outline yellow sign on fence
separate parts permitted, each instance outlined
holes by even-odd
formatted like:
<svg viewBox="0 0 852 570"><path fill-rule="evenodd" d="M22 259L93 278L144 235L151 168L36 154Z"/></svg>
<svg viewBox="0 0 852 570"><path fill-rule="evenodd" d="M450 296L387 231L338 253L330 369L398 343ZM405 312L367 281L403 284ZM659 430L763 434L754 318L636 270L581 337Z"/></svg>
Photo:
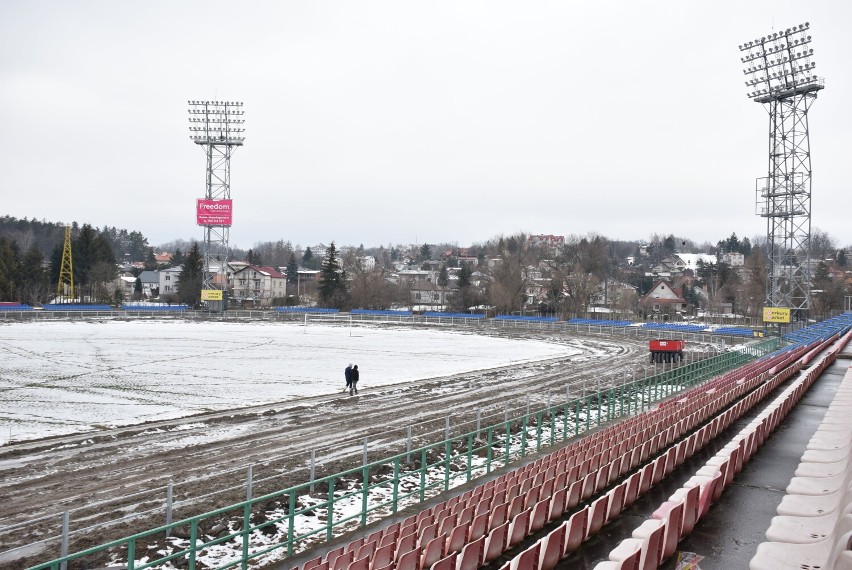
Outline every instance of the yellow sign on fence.
<svg viewBox="0 0 852 570"><path fill-rule="evenodd" d="M763 309L763 321L769 323L791 323L791 308L773 307L767 307Z"/></svg>
<svg viewBox="0 0 852 570"><path fill-rule="evenodd" d="M223 301L223 290L201 290L201 301Z"/></svg>

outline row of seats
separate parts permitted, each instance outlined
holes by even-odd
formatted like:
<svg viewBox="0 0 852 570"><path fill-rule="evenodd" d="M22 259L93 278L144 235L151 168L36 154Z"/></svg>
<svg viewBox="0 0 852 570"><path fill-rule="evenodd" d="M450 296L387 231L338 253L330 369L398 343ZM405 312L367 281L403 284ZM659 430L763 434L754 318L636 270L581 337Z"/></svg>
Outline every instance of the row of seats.
<svg viewBox="0 0 852 570"><path fill-rule="evenodd" d="M557 322L559 318L555 317L527 316L503 315L497 315L493 320L519 321L532 322Z"/></svg>
<svg viewBox="0 0 852 570"><path fill-rule="evenodd" d="M848 369L821 423L808 443L793 477L766 533L767 542L761 543L749 566L753 570L799 568L817 568L841 570L852 570L852 475L852 427L848 420L852 407L852 367ZM847 333L844 338L847 342L852 333Z"/></svg>
<svg viewBox="0 0 852 570"><path fill-rule="evenodd" d="M722 334L732 336L737 336L746 337L750 338L754 336L754 332L752 329L743 327L720 327L713 331L711 331L715 334Z"/></svg>
<svg viewBox="0 0 852 570"><path fill-rule="evenodd" d="M646 570L655 569L673 555L680 540L691 532L696 524L708 511L711 504L719 499L723 490L732 484L733 480L767 437L779 424L823 370L835 359L838 350L835 346L819 364L781 393L761 413L660 506L651 517L634 530L631 537L622 541L609 555L609 560L595 565L595 570L641 569ZM715 419L722 431L766 397L801 368L800 361L770 379ZM690 448L689 440L699 436L700 430L685 441Z"/></svg>
<svg viewBox="0 0 852 570"><path fill-rule="evenodd" d="M731 372L688 392L676 401L639 415L585 437L526 466L512 471L461 496L458 504L452 499L390 527L306 563L302 570L404 568L472 568L495 559L528 536L614 483L628 472L766 379L766 369L776 361L768 358ZM571 516L564 526L565 537L551 539L553 544L539 551L540 556L558 560L584 540L591 536L637 496L687 457L687 446L681 446L668 453L591 504ZM700 437L713 438L718 432L718 423L710 423Z"/></svg>
<svg viewBox="0 0 852 570"><path fill-rule="evenodd" d="M67 304L47 304L43 305L43 309L47 311L79 311L83 312L98 311L112 311L112 307L110 305L100 304L79 304L69 303Z"/></svg>
<svg viewBox="0 0 852 570"><path fill-rule="evenodd" d="M173 312L178 312L185 311L189 308L185 305L174 305L152 304L146 305L123 305L121 310L130 311Z"/></svg>
<svg viewBox="0 0 852 570"><path fill-rule="evenodd" d="M22 304L0 304L0 311L30 311L34 309L30 305Z"/></svg>
<svg viewBox="0 0 852 570"><path fill-rule="evenodd" d="M341 311L336 308L305 307L294 307L286 306L284 307L275 307L275 310L279 312L292 313L316 313L320 314L331 313L338 313Z"/></svg>
<svg viewBox="0 0 852 570"><path fill-rule="evenodd" d="M479 319L484 319L486 315L482 314L456 313L438 312L428 311L423 313L423 316L428 317L460 318Z"/></svg>
<svg viewBox="0 0 852 570"><path fill-rule="evenodd" d="M644 561L641 543L636 541L623 544L614 556L617 560L602 568L656 568L658 563L672 554L684 529L689 533L695 523L708 509L720 482L720 475L710 487L686 491L680 504L665 505L672 511L669 519L674 522L668 526L652 523L642 528L639 535L644 537L647 533L651 547L645 549L645 553L651 551L659 562L652 565L649 558L648 566L638 566ZM638 486L640 496L700 449L767 394L755 391L721 415L716 417L688 437L669 447L653 461L611 490L607 495L610 499L610 511L615 506L616 511L627 506L619 501L621 496L632 497L632 490ZM505 565L503 570L531 568L530 562L536 559L535 552L539 552L538 565L543 568L554 568L544 562L553 556L553 549L549 544L552 536L546 536ZM734 384L738 393L745 393L764 382L768 374L757 367L753 367ZM696 419L699 423L720 409L711 403L691 418L687 425L693 425ZM688 399L689 393L673 402L681 405ZM723 377L714 382L717 387L727 380ZM655 516L661 519L665 510L660 510ZM705 392L712 395L717 388L711 388ZM692 395L707 387L701 387L692 391ZM731 377L728 373L728 383Z"/></svg>
<svg viewBox="0 0 852 570"><path fill-rule="evenodd" d="M808 343L829 337L839 330L844 331L849 330L852 326L852 313L848 312L843 314L784 335L785 340L795 343Z"/></svg>
<svg viewBox="0 0 852 570"><path fill-rule="evenodd" d="M412 312L409 310L375 310L357 309L353 309L350 313L359 315L382 316L411 316Z"/></svg>
<svg viewBox="0 0 852 570"><path fill-rule="evenodd" d="M702 325L682 323L669 323L647 322L640 325L644 328L659 330L664 330L680 332L700 332L708 329L707 325Z"/></svg>
<svg viewBox="0 0 852 570"><path fill-rule="evenodd" d="M632 321L620 320L603 320L595 319L573 318L566 321L570 324L587 325L591 325L605 327L623 327L630 326L634 324Z"/></svg>

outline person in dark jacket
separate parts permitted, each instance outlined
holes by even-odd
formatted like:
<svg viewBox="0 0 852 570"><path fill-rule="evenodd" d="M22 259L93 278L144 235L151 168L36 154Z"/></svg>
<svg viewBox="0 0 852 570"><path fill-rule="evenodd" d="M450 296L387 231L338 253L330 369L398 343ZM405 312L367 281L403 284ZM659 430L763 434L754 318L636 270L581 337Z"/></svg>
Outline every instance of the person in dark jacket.
<svg viewBox="0 0 852 570"><path fill-rule="evenodd" d="M354 365L351 371L350 391L350 395L356 394L358 393L357 388L357 383L359 379L359 373L358 366Z"/></svg>
<svg viewBox="0 0 852 570"><path fill-rule="evenodd" d="M344 392L351 389L352 369L352 364L350 363L345 369L344 373L345 377L346 385Z"/></svg>

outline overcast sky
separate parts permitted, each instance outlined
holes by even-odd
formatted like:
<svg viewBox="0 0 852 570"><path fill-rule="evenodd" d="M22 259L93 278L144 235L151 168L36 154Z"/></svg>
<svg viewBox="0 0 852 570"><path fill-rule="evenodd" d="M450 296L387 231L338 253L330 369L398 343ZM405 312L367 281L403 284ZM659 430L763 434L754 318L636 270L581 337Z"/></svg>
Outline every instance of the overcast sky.
<svg viewBox="0 0 852 570"><path fill-rule="evenodd" d="M769 121L765 108L747 98L738 44L806 21L810 22L818 74L827 80L809 114L813 173L812 223L845 245L852 244L849 177L852 76L852 1L591 2L407 1L150 2L1 0L0 5L0 214L139 230L155 245L177 238L202 238L195 221L195 199L205 195L205 153L189 140L187 99L244 100L247 142L232 157L233 246L247 248L260 241L288 240L302 246L335 240L339 245L455 242L462 246L518 231L564 235L596 232L614 239L644 239L657 232L714 242L734 231L741 236L765 236L765 220L755 215L755 178L767 175Z"/></svg>

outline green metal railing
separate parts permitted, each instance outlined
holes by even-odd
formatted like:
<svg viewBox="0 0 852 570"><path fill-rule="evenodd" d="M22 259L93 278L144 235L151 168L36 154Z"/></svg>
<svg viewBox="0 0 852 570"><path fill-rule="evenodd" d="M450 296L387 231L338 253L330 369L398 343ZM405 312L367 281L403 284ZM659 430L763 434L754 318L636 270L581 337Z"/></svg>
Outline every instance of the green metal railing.
<svg viewBox="0 0 852 570"><path fill-rule="evenodd" d="M265 563L279 560L427 500L448 490L618 418L638 413L655 402L747 363L777 349L781 341L775 338L712 357L672 368L655 375L614 386L511 419L339 473L139 533L34 566L35 570L63 570L125 560L127 570L144 570L182 559L182 564L193 570L202 562L205 568L247 568L250 562Z"/></svg>

